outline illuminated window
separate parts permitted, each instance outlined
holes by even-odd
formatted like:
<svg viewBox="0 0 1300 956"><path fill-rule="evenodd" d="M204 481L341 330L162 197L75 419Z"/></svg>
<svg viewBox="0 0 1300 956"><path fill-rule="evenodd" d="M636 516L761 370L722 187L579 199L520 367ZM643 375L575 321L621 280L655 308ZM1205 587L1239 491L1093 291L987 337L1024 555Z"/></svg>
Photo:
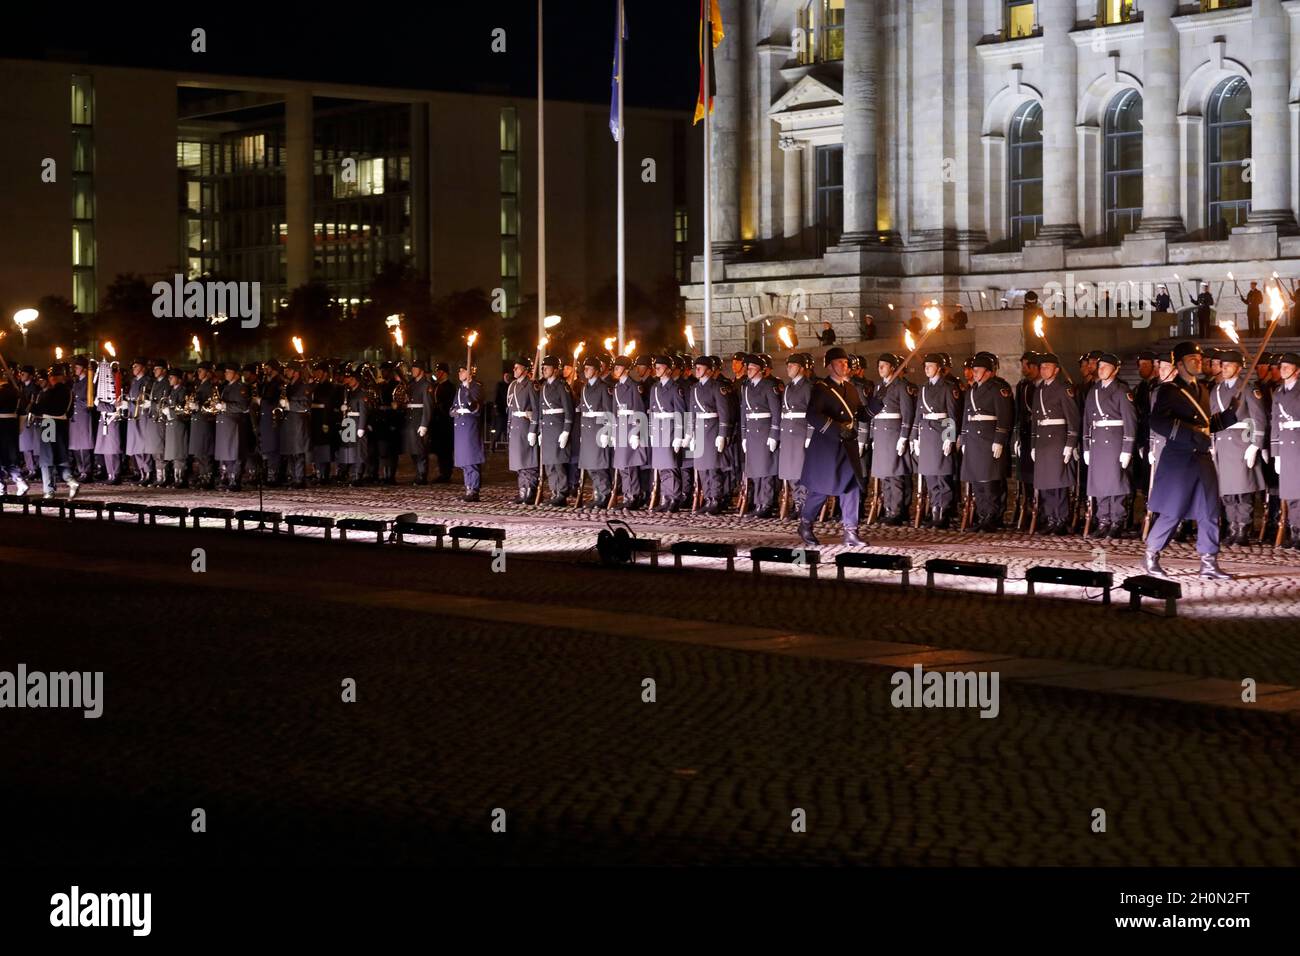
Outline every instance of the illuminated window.
<svg viewBox="0 0 1300 956"><path fill-rule="evenodd" d="M1101 8L1099 12L1099 23L1106 25L1111 25L1130 22L1134 20L1137 13L1136 6L1136 0L1101 0Z"/></svg>
<svg viewBox="0 0 1300 956"><path fill-rule="evenodd" d="M1233 77L1220 83L1211 95L1206 112L1207 176L1207 223L1213 234L1224 235L1233 227L1245 223L1251 206L1251 184L1247 175L1251 149L1250 89L1243 77Z"/></svg>
<svg viewBox="0 0 1300 956"><path fill-rule="evenodd" d="M1036 237L1042 224L1043 214L1042 108L1036 101L1020 106L1011 123L1008 152L1008 186L1010 239L1018 249L1025 241Z"/></svg>
<svg viewBox="0 0 1300 956"><path fill-rule="evenodd" d="M1135 89L1118 94L1107 111L1105 130L1105 194L1107 234L1112 245L1118 243L1124 235L1135 230L1140 223L1142 210L1142 99Z"/></svg>
<svg viewBox="0 0 1300 956"><path fill-rule="evenodd" d="M1035 19L1035 11L1034 0L1007 0L1006 7L1006 38L1011 39L1030 36L1034 33Z"/></svg>

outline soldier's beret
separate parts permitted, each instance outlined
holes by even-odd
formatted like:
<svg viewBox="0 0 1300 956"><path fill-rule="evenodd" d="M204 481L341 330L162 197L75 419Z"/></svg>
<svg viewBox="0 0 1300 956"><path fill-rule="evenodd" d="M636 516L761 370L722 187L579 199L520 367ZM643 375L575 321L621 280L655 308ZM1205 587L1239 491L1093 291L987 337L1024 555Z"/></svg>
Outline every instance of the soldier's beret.
<svg viewBox="0 0 1300 956"><path fill-rule="evenodd" d="M876 362L885 362L896 368L897 366L901 364L901 358L895 354L886 352L879 355Z"/></svg>
<svg viewBox="0 0 1300 956"><path fill-rule="evenodd" d="M983 368L992 371L996 368L996 361L993 356L986 352L979 352L970 360L970 367L975 368Z"/></svg>
<svg viewBox="0 0 1300 956"><path fill-rule="evenodd" d="M829 367L832 362L839 359L843 359L847 360L849 357L845 350L840 347L832 347L825 353L823 358L824 366Z"/></svg>
<svg viewBox="0 0 1300 956"><path fill-rule="evenodd" d="M944 357L942 353L936 353L929 353L924 356L923 363L933 363L942 367L944 363Z"/></svg>
<svg viewBox="0 0 1300 956"><path fill-rule="evenodd" d="M200 361L195 368L198 370L214 371L214 364L210 361Z"/></svg>
<svg viewBox="0 0 1300 956"><path fill-rule="evenodd" d="M1241 350L1237 349L1221 349L1218 356L1220 360L1240 364L1244 364L1245 357Z"/></svg>
<svg viewBox="0 0 1300 956"><path fill-rule="evenodd" d="M1283 352L1274 356L1278 364L1285 363L1300 366L1300 353L1294 352Z"/></svg>
<svg viewBox="0 0 1300 956"><path fill-rule="evenodd" d="M1200 346L1197 342L1186 341L1178 344L1173 350L1173 361L1178 362L1190 355L1199 355L1203 354Z"/></svg>
<svg viewBox="0 0 1300 956"><path fill-rule="evenodd" d="M1121 364L1119 359L1114 353L1108 352L1102 352L1098 357L1098 362L1104 362L1118 368Z"/></svg>
<svg viewBox="0 0 1300 956"><path fill-rule="evenodd" d="M1038 355L1038 364L1051 364L1055 365L1059 368L1061 364L1058 356L1054 353L1043 353Z"/></svg>
<svg viewBox="0 0 1300 956"><path fill-rule="evenodd" d="M560 360L554 354L548 354L543 358L541 363L543 368L549 367L553 369L560 368Z"/></svg>
<svg viewBox="0 0 1300 956"><path fill-rule="evenodd" d="M650 368L653 366L653 357L644 355L636 357L634 364L635 367Z"/></svg>
<svg viewBox="0 0 1300 956"><path fill-rule="evenodd" d="M450 373L450 368L447 362L440 362L436 364L434 371L438 371L446 373Z"/></svg>
<svg viewBox="0 0 1300 956"><path fill-rule="evenodd" d="M1031 350L1029 351L1025 351L1021 356L1021 361L1033 365L1039 364L1040 360L1040 354Z"/></svg>
<svg viewBox="0 0 1300 956"><path fill-rule="evenodd" d="M72 365L76 367L89 368L90 364L90 360L88 356L82 355L76 355L72 361Z"/></svg>
<svg viewBox="0 0 1300 956"><path fill-rule="evenodd" d="M1152 350L1144 350L1138 353L1138 361L1155 361L1158 355Z"/></svg>

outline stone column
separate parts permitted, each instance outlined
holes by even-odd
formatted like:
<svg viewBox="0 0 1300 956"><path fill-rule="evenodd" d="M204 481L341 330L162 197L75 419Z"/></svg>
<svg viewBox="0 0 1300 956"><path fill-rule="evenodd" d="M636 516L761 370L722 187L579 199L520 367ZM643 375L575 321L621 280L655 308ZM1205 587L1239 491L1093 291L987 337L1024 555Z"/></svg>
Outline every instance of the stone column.
<svg viewBox="0 0 1300 956"><path fill-rule="evenodd" d="M803 176L802 161L802 154L805 144L791 137L783 136L779 141L783 162L783 235L788 245L796 245L802 231L802 180Z"/></svg>
<svg viewBox="0 0 1300 956"><path fill-rule="evenodd" d="M713 247L715 255L739 250L741 246L741 147L744 98L741 86L742 31L739 0L720 0L719 5L727 37L714 52L716 87L711 127L713 141L712 172L713 209L712 214Z"/></svg>
<svg viewBox="0 0 1300 956"><path fill-rule="evenodd" d="M1248 221L1252 224L1281 226L1292 232L1297 224L1291 208L1289 134L1290 120L1288 104L1290 61L1289 21L1282 9L1281 0L1254 0L1251 10L1252 24L1251 135L1253 180L1251 210Z"/></svg>
<svg viewBox="0 0 1300 956"><path fill-rule="evenodd" d="M1177 0L1146 0L1143 4L1143 206L1141 232L1180 234L1185 226L1181 216L1178 110L1180 38L1170 19L1177 7Z"/></svg>
<svg viewBox="0 0 1300 956"><path fill-rule="evenodd" d="M843 132L844 194L844 231L841 245L874 237L878 228L877 211L877 159L879 84L879 32L876 0L846 0L844 36L843 88L844 108Z"/></svg>
<svg viewBox="0 0 1300 956"><path fill-rule="evenodd" d="M286 222L287 232L286 255L286 283L289 292L312 279L314 252L314 227L312 198L314 173L314 152L312 95L310 90L293 90L286 95Z"/></svg>
<svg viewBox="0 0 1300 956"><path fill-rule="evenodd" d="M1044 167L1043 198L1044 223L1040 238L1070 240L1079 238L1077 191L1077 147L1074 127L1077 104L1077 51L1069 35L1074 25L1076 10L1075 0L1038 0L1039 17L1043 32L1043 163Z"/></svg>

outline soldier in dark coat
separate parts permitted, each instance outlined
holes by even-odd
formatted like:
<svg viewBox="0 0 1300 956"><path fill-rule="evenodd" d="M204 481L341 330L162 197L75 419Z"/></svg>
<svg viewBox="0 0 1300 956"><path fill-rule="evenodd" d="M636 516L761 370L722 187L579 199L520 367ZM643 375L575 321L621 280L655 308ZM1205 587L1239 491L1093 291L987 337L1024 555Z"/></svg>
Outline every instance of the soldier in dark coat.
<svg viewBox="0 0 1300 956"><path fill-rule="evenodd" d="M579 467L591 478L593 497L587 508L596 509L608 507L612 486L612 468L614 437L616 432L612 388L601 376L601 358L593 353L583 360L583 378L579 386L575 410L580 437L576 451Z"/></svg>
<svg viewBox="0 0 1300 956"><path fill-rule="evenodd" d="M919 388L911 435L912 449L918 473L922 476L929 496L930 519L934 527L945 530L949 525L951 508L955 500L956 463L954 454L960 427L959 417L962 401L960 389L954 383L943 376L944 356L938 352L925 355L924 370L927 379Z"/></svg>
<svg viewBox="0 0 1300 956"><path fill-rule="evenodd" d="M1112 353L1103 353L1098 363L1098 378L1083 409L1083 457L1088 469L1086 494L1096 503L1094 537L1121 538L1127 522L1126 498L1132 491L1128 471L1133 458L1137 428L1137 411L1133 393L1117 377L1119 358Z"/></svg>
<svg viewBox="0 0 1300 956"><path fill-rule="evenodd" d="M883 505L883 523L897 526L906 523L910 476L913 472L909 446L915 412L916 387L897 373L903 359L891 353L883 353L878 357L877 368L882 381L866 406L872 414L872 446L871 477L878 479Z"/></svg>
<svg viewBox="0 0 1300 956"><path fill-rule="evenodd" d="M147 359L137 357L132 364L132 378L126 390L127 412L126 454L132 458L138 471L138 483L142 485L152 484L152 461L147 433L153 427L147 411L151 406L150 395L152 380L147 373L149 363Z"/></svg>
<svg viewBox="0 0 1300 956"><path fill-rule="evenodd" d="M247 422L251 401L251 389L242 381L240 367L234 363L228 363L223 366L225 382L220 391L215 424L215 456L221 468L223 485L228 491L238 492L241 487L242 466L247 453Z"/></svg>
<svg viewBox="0 0 1300 956"><path fill-rule="evenodd" d="M454 431L453 441L454 465L462 470L465 489L464 501L471 502L480 500L481 466L485 460L482 417L484 407L482 383L474 377L474 370L462 363L458 368L459 385L455 390L449 412Z"/></svg>
<svg viewBox="0 0 1300 956"><path fill-rule="evenodd" d="M744 457L744 478L753 483L753 496L750 510L759 518L768 518L775 513L776 479L779 469L779 458L781 391L776 382L763 374L769 366L763 355L752 354L746 357L746 378L740 383L742 426L742 450Z"/></svg>
<svg viewBox="0 0 1300 956"><path fill-rule="evenodd" d="M458 383L451 379L449 364L440 361L435 367L433 393L432 450L438 460L438 475L434 483L447 483L451 480L455 456L453 434L455 423L452 408L458 389Z"/></svg>
<svg viewBox="0 0 1300 956"><path fill-rule="evenodd" d="M988 532L1001 527L1006 479L1009 472L1010 457L1008 453L1014 418L1014 401L1011 387L996 375L997 359L989 352L979 352L971 361L971 386L964 397L962 427L960 435L961 463L961 479L970 483L975 505L975 527Z"/></svg>
<svg viewBox="0 0 1300 956"><path fill-rule="evenodd" d="M1222 506L1228 521L1228 536L1221 544L1252 544L1254 501L1257 493L1266 489L1260 452L1269 447L1268 436L1269 419L1262 388L1248 386L1243 369L1245 357L1238 348L1221 349L1221 379L1210 388L1209 411L1213 414L1222 412L1238 398L1237 421L1213 436L1214 457Z"/></svg>
<svg viewBox="0 0 1300 956"><path fill-rule="evenodd" d="M539 456L536 446L537 434L533 426L536 419L536 394L531 374L534 360L522 355L513 363L512 380L506 390L506 418L508 461L508 468L516 474L518 494L512 503L531 504L535 501L539 478Z"/></svg>
<svg viewBox="0 0 1300 956"><path fill-rule="evenodd" d="M95 438L94 397L91 393L90 358L79 354L72 361L72 378L70 384L73 400L73 408L69 428L69 449L71 454L73 470L79 481L84 483L93 480Z"/></svg>
<svg viewBox="0 0 1300 956"><path fill-rule="evenodd" d="M191 410L189 444L189 454L193 458L195 486L202 488L212 488L214 480L215 425L216 417L214 406L220 395L220 385L214 376L212 362L199 362L197 374L198 381L188 401Z"/></svg>
<svg viewBox="0 0 1300 956"><path fill-rule="evenodd" d="M1239 395L1223 411L1211 413L1209 391L1198 379L1203 358L1198 344L1184 341L1172 351L1177 374L1157 389L1151 419L1151 430L1166 439L1157 460L1149 508L1159 515L1150 528L1142 568L1147 575L1167 577L1159 562L1159 555L1185 517L1197 520L1197 548L1201 561L1200 576L1212 579L1231 578L1218 567L1220 508L1217 477L1211 450L1214 434L1236 423Z"/></svg>
<svg viewBox="0 0 1300 956"><path fill-rule="evenodd" d="M714 376L713 356L702 356L695 360L696 381L687 393L689 423L686 457L692 460L697 481L700 485L704 512L713 515L719 514L724 506L722 472L728 433L731 427L730 410L730 385L719 382Z"/></svg>
<svg viewBox="0 0 1300 956"><path fill-rule="evenodd" d="M572 393L564 380L559 377L560 365L557 357L548 354L542 361L542 380L535 385L534 401L537 414L532 425L540 451L540 461L551 496L549 504L559 507L566 505L569 485L568 468L571 456L569 442L573 428L574 409Z"/></svg>
<svg viewBox="0 0 1300 956"><path fill-rule="evenodd" d="M283 414L279 423L279 443L280 453L285 462L290 486L296 489L304 488L306 484L306 458L311 448L311 421L312 385L304 380L305 363L299 361L289 363L284 370L285 384L282 395L277 402Z"/></svg>
<svg viewBox="0 0 1300 956"><path fill-rule="evenodd" d="M411 366L411 375L407 383L407 399L403 431L403 453L410 455L416 471L415 485L428 484L428 436L433 420L433 392L427 374L427 364L422 360L415 360Z"/></svg>
<svg viewBox="0 0 1300 956"><path fill-rule="evenodd" d="M1290 550L1300 550L1300 386L1300 353L1286 352L1279 355L1281 382L1273 392L1271 408L1270 444L1273 463L1279 482L1278 494L1286 506L1290 531Z"/></svg>
<svg viewBox="0 0 1300 956"><path fill-rule="evenodd" d="M807 412L813 388L812 370L813 360L810 353L792 353L787 359L786 368L788 377L781 399L781 431L779 448L778 479L788 484L790 497L795 515L801 514L807 491L801 481L806 448L810 442Z"/></svg>
<svg viewBox="0 0 1300 956"><path fill-rule="evenodd" d="M642 475L650 457L646 445L648 434L645 400L638 382L633 378L634 360L628 356L617 356L613 362L614 381L612 397L617 426L612 465L617 472L622 491L622 508L631 511L644 507L647 489L643 486Z"/></svg>
<svg viewBox="0 0 1300 956"><path fill-rule="evenodd" d="M163 456L165 467L170 467L170 475L164 470L164 486L174 485L179 488L188 488L187 461L189 449L190 413L187 408L189 389L179 368L171 367L167 376L168 390L161 404L161 414L164 424L164 447Z"/></svg>
<svg viewBox="0 0 1300 956"><path fill-rule="evenodd" d="M342 371L343 395L339 406L341 425L339 432L339 444L336 460L339 466L339 480L348 482L355 488L363 483L368 454L369 422L370 411L367 405L365 391L360 385L360 370L355 365L346 365Z"/></svg>
<svg viewBox="0 0 1300 956"><path fill-rule="evenodd" d="M652 357L655 378L650 386L647 399L647 411L650 429L650 462L658 480L660 503L657 510L663 512L677 512L680 508L680 468L681 452L686 442L684 422L686 403L684 390L672 376L673 359L665 354Z"/></svg>
<svg viewBox="0 0 1300 956"><path fill-rule="evenodd" d="M1034 465L1034 485L1039 513L1039 530L1045 534L1070 534L1069 496L1078 479L1076 457L1081 435L1081 414L1075 389L1060 374L1060 361L1054 353L1040 355L1040 379L1033 397L1033 429L1030 455Z"/></svg>
<svg viewBox="0 0 1300 956"><path fill-rule="evenodd" d="M804 544L815 547L821 544L813 533L813 524L827 498L833 495L839 499L843 525L843 544L851 547L864 546L857 534L861 503L860 477L865 470L860 457L860 427L865 416L859 403L859 393L850 380L848 355L841 347L831 347L823 357L830 377L817 381L813 386L807 411L808 439L801 482L808 491L800 517L799 536Z"/></svg>
<svg viewBox="0 0 1300 956"><path fill-rule="evenodd" d="M49 369L47 385L37 396L31 410L33 418L32 424L37 436L37 457L40 468L45 499L53 499L60 475L67 484L69 500L76 496L79 485L72 473L68 446L69 430L68 416L72 405L72 394L66 382L67 367L59 363Z"/></svg>

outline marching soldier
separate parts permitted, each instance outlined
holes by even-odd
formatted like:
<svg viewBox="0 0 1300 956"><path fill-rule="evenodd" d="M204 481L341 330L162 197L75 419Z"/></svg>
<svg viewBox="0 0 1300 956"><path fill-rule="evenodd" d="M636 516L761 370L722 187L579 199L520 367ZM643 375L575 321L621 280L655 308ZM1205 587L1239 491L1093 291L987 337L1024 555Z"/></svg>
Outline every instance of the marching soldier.
<svg viewBox="0 0 1300 956"><path fill-rule="evenodd" d="M601 358L594 353L583 360L584 380L580 387L577 408L581 413L579 424L580 437L577 450L578 464L591 478L593 494L589 509L601 509L610 506L613 451L611 447L614 430L613 400L612 389L601 377Z"/></svg>
<svg viewBox="0 0 1300 956"><path fill-rule="evenodd" d="M311 447L311 424L312 386L304 380L305 362L295 361L288 364L284 371L286 381L281 396L277 402L283 414L279 422L279 443L280 453L286 465L288 482L293 489L303 489L306 485L306 459Z"/></svg>
<svg viewBox="0 0 1300 956"><path fill-rule="evenodd" d="M428 485L428 435L433 419L433 393L427 375L427 363L422 360L414 360L411 365L411 375L406 387L407 395L403 433L403 452L411 457L416 472L415 485Z"/></svg>
<svg viewBox="0 0 1300 956"><path fill-rule="evenodd" d="M1060 375L1060 361L1054 353L1040 355L1040 379L1033 398L1033 429L1030 455L1034 465L1034 486L1043 534L1065 535L1070 533L1070 517L1069 496L1077 481L1075 454L1080 438L1080 409L1074 387L1066 383Z"/></svg>
<svg viewBox="0 0 1300 956"><path fill-rule="evenodd" d="M1119 358L1112 353L1103 353L1098 359L1098 378L1084 407L1083 422L1083 457L1088 469L1086 494L1096 501L1096 527L1091 533L1094 538L1122 538L1127 522L1127 512L1124 503L1132 489L1128 475L1136 439L1137 415L1133 393L1117 377Z"/></svg>
<svg viewBox="0 0 1300 956"><path fill-rule="evenodd" d="M137 485L146 486L152 484L152 461L148 434L150 422L144 411L152 406L149 397L152 381L147 374L148 362L145 358L136 358L132 364L132 379L129 384L126 396L128 408L126 446L126 454L132 458L138 471Z"/></svg>
<svg viewBox="0 0 1300 956"><path fill-rule="evenodd" d="M167 487L166 476L165 439L166 419L161 415L163 403L170 389L167 379L168 364L166 359L154 359L148 390L147 411L141 415L144 422L145 444L151 462L152 482Z"/></svg>
<svg viewBox="0 0 1300 956"><path fill-rule="evenodd" d="M1209 391L1199 380L1202 358L1200 346L1193 342L1182 342L1172 351L1176 375L1157 389L1151 419L1151 430L1166 439L1157 460L1149 509L1158 514L1149 532L1142 567L1147 575L1167 577L1159 562L1159 555L1185 517L1197 520L1197 550L1201 558L1200 576L1211 579L1231 579L1218 565L1220 508L1217 477L1211 451L1213 434L1235 424L1240 396L1235 396L1223 411L1211 413Z"/></svg>
<svg viewBox="0 0 1300 956"><path fill-rule="evenodd" d="M568 467L571 455L568 445L573 423L573 397L568 385L559 377L561 367L559 359L553 355L547 355L542 362L542 380L535 385L535 406L538 413L531 426L540 450L540 462L551 497L548 502L555 508L566 505L569 485Z"/></svg>
<svg viewBox="0 0 1300 956"><path fill-rule="evenodd" d="M741 386L741 402L743 418L742 447L744 458L744 479L753 481L754 493L752 505L748 510L760 518L772 517L775 512L775 479L778 473L778 448L781 430L780 421L781 397L779 388L773 380L763 376L770 364L762 355L752 354L746 357L747 377Z"/></svg>
<svg viewBox="0 0 1300 956"><path fill-rule="evenodd" d="M704 512L711 515L719 514L724 506L722 471L725 461L723 457L727 442L726 436L731 427L730 412L730 385L716 380L713 356L702 356L695 360L696 381L688 392L689 412L693 420L687 441L688 454L693 460L696 479L700 484Z"/></svg>
<svg viewBox="0 0 1300 956"><path fill-rule="evenodd" d="M166 475L163 486L174 484L176 488L188 488L187 465L189 450L190 415L188 409L188 391L182 371L173 366L167 371L168 390L161 405L164 428L164 475L167 465L172 469L170 475Z"/></svg>
<svg viewBox="0 0 1300 956"><path fill-rule="evenodd" d="M813 532L813 524L828 496L835 495L840 500L843 525L843 542L845 546L858 547L866 544L857 535L861 503L861 477L865 470L859 453L864 437L865 411L859 403L859 392L849 378L849 360L844 348L832 347L825 353L824 362L830 377L817 381L813 386L807 412L808 442L801 481L807 491L800 518L798 535L804 544L816 548L820 543Z"/></svg>
<svg viewBox="0 0 1300 956"><path fill-rule="evenodd" d="M194 459L196 486L207 489L214 487L215 481L214 460L216 427L216 405L220 398L220 385L215 378L213 363L204 361L198 364L198 382L190 398L190 406L193 411L190 424L189 453Z"/></svg>
<svg viewBox="0 0 1300 956"><path fill-rule="evenodd" d="M342 425L339 430L339 447L337 455L340 482L347 481L353 488L363 484L368 451L369 410L367 406L365 392L360 383L360 371L355 365L348 364L343 367L342 375L344 388L342 400L339 407Z"/></svg>
<svg viewBox="0 0 1300 956"><path fill-rule="evenodd" d="M623 508L628 511L637 510L644 506L646 490L643 485L642 476L649 457L645 446L646 404L639 385L631 375L636 365L630 356L618 356L613 361L614 381L612 398L618 423L617 440L614 447L612 466L617 472L623 495Z"/></svg>
<svg viewBox="0 0 1300 956"><path fill-rule="evenodd" d="M90 359L82 354L73 358L73 377L70 386L73 399L73 408L69 428L69 449L71 454L73 470L80 482L85 483L94 479L94 453L95 443L94 396L88 394L90 385Z"/></svg>
<svg viewBox="0 0 1300 956"><path fill-rule="evenodd" d="M66 366L59 364L49 368L47 385L37 396L31 410L37 439L37 459L40 467L44 499L53 499L60 474L67 484L69 500L76 497L80 484L72 475L68 445L69 431L68 415L72 405L72 394L65 380Z"/></svg>
<svg viewBox="0 0 1300 956"><path fill-rule="evenodd" d="M907 520L906 510L912 464L908 454L916 403L916 387L897 373L902 360L891 352L878 356L877 367L881 382L867 406L872 415L872 443L871 477L878 479L883 505L882 524L902 526Z"/></svg>
<svg viewBox="0 0 1300 956"><path fill-rule="evenodd" d="M1243 373L1244 355L1239 349L1229 348L1220 351L1220 380L1210 388L1209 410L1211 414L1223 413L1237 398L1236 422L1213 434L1214 458L1222 507L1228 522L1228 535L1223 544L1251 544L1255 494L1267 487L1261 470L1260 451L1268 448L1268 414L1262 388L1250 388Z"/></svg>
<svg viewBox="0 0 1300 956"><path fill-rule="evenodd" d="M463 500L467 502L476 502L480 500L481 466L485 458L481 415L483 408L482 384L474 377L475 369L463 363L457 367L459 384L455 391L449 413L454 428L454 466L462 470L465 492Z"/></svg>
<svg viewBox="0 0 1300 956"><path fill-rule="evenodd" d="M215 455L221 470L221 481L225 489L237 493L241 488L242 465L246 456L247 442L247 418L251 401L251 389L243 383L239 366L233 362L222 365L225 383L220 389L219 400L216 404L217 416L215 422Z"/></svg>
<svg viewBox="0 0 1300 956"><path fill-rule="evenodd" d="M787 483L794 514L801 514L807 492L801 480L806 449L810 442L808 431L807 412L811 398L813 386L812 372L813 360L809 352L791 353L786 362L788 379L782 395L780 419L781 427L779 450L778 479Z"/></svg>
<svg viewBox="0 0 1300 956"><path fill-rule="evenodd" d="M659 485L660 503L656 511L676 513L680 508L680 452L684 445L684 416L686 407L684 391L672 377L673 359L666 355L658 355L651 358L655 378L650 387L647 402L650 430L650 460Z"/></svg>
<svg viewBox="0 0 1300 956"><path fill-rule="evenodd" d="M971 384L964 399L962 428L960 440L962 480L969 483L974 500L975 520L973 527L987 531L995 530L1001 525L1006 479L1009 472L1010 457L1006 452L1011 436L1014 413L1014 401L1011 387L996 375L997 360L990 352L980 352L970 360Z"/></svg>
<svg viewBox="0 0 1300 956"><path fill-rule="evenodd" d="M536 396L531 376L533 360L525 356L516 359L513 365L513 378L508 387L506 395L508 463L509 469L516 474L518 493L512 504L533 504L539 480L538 467L537 436L533 426L536 419Z"/></svg>
<svg viewBox="0 0 1300 956"><path fill-rule="evenodd" d="M943 530L949 527L951 507L955 499L954 481L956 466L953 454L958 432L958 417L962 405L960 388L943 376L944 358L942 354L932 353L925 356L924 369L927 380L918 390L916 411L911 432L912 451L917 463L917 473L922 476L929 496L930 519L934 527Z"/></svg>
<svg viewBox="0 0 1300 956"><path fill-rule="evenodd" d="M1290 550L1300 550L1300 389L1296 386L1300 378L1300 354L1293 352L1279 354L1280 383L1273 393L1270 436L1273 462L1279 481L1279 496L1285 505L1290 529Z"/></svg>

